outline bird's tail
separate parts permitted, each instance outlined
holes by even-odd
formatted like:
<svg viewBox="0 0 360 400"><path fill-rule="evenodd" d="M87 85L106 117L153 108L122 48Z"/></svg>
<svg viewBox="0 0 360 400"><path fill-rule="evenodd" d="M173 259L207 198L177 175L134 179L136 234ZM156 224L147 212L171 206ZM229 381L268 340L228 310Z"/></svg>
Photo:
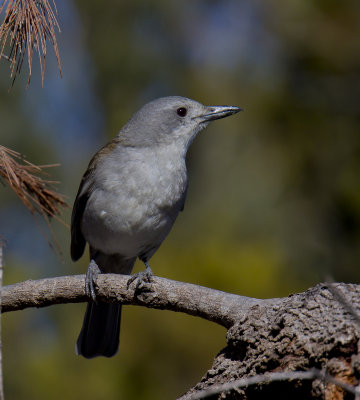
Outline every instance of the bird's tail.
<svg viewBox="0 0 360 400"><path fill-rule="evenodd" d="M122 304L110 303L92 303L88 303L82 328L76 344L76 353L85 357L86 358L92 358L98 356L112 357L117 353L119 345L119 340L121 313Z"/></svg>
<svg viewBox="0 0 360 400"><path fill-rule="evenodd" d="M117 353L119 345L119 340L121 313L121 304L115 303L93 302L89 302L87 306L82 328L76 344L76 354L84 356L86 358L93 358L99 356L112 357ZM130 274L136 259L125 259L117 255L107 255L94 251L90 248L90 256L97 264L102 272L109 273L109 272L125 274Z"/></svg>

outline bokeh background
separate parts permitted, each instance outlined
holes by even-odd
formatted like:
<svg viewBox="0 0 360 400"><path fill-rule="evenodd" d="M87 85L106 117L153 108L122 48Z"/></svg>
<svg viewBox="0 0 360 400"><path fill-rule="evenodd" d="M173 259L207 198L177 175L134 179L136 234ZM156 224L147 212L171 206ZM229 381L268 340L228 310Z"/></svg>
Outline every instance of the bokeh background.
<svg viewBox="0 0 360 400"><path fill-rule="evenodd" d="M245 112L213 124L195 140L188 158L190 184L186 206L171 233L150 263L156 275L253 297L278 297L301 291L323 280L327 273L338 281L359 282L360 233L360 3L356 0L278 1L242 0L199 0L189 1L159 0L119 1L57 0L59 22L63 31L58 36L64 78L60 80L54 53L49 49L44 89L35 64L30 88L26 90L26 70L9 93L9 66L2 60L0 67L0 102L1 144L23 153L31 161L38 164L59 162L62 166L52 171L52 177L60 181L59 189L72 205L82 174L91 156L117 132L136 109L153 98L174 94L190 97L209 105L240 105ZM199 380L225 342L225 329L190 316L129 306L123 312L120 351L116 358L87 360L74 356L74 344L81 325L85 304L79 304L10 313L3 316L3 344L5 391L8 399L173 399ZM52 252L28 212L7 187L1 187L0 232L7 242L5 250L5 284L30 279L84 273L88 261L87 256L74 265L69 258L69 229L55 222L53 226L64 255L62 261ZM62 217L69 224L69 211Z"/></svg>

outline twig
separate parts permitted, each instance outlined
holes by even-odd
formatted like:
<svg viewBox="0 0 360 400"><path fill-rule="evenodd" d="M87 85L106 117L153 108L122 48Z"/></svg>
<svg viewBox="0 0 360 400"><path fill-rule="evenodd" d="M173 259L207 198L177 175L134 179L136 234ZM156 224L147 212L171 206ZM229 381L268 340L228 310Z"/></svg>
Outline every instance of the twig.
<svg viewBox="0 0 360 400"><path fill-rule="evenodd" d="M207 389L186 396L186 400L199 400L211 396L223 393L232 390L255 385L263 384L280 381L301 380L310 380L319 379L333 384L356 396L360 393L356 388L333 377L317 369L311 369L307 371L299 371L275 372L243 378L234 381L219 385L215 385Z"/></svg>

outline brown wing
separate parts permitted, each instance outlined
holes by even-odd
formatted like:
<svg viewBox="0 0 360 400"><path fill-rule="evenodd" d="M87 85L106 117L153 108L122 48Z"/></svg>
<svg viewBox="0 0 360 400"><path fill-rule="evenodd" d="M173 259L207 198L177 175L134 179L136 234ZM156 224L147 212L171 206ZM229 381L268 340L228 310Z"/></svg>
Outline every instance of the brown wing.
<svg viewBox="0 0 360 400"><path fill-rule="evenodd" d="M100 159L108 154L113 150L117 143L121 141L121 138L116 137L93 156L83 177L74 203L71 220L71 257L73 261L78 260L83 254L86 245L86 241L81 231L81 221L88 200L92 192L94 170Z"/></svg>
<svg viewBox="0 0 360 400"><path fill-rule="evenodd" d="M72 212L71 223L71 247L70 251L72 260L77 261L83 254L85 248L86 242L81 230L81 223L84 211L88 200L91 194L93 184L93 180L92 178L94 170L99 153L97 153L91 160L87 169L84 175L80 184L76 198L74 204Z"/></svg>
<svg viewBox="0 0 360 400"><path fill-rule="evenodd" d="M85 249L86 241L81 231L81 222L84 210L85 210L86 204L89 197L89 191L84 191L84 187L86 180L86 173L81 182L74 204L72 212L71 223L71 257L73 261L77 261L82 255Z"/></svg>

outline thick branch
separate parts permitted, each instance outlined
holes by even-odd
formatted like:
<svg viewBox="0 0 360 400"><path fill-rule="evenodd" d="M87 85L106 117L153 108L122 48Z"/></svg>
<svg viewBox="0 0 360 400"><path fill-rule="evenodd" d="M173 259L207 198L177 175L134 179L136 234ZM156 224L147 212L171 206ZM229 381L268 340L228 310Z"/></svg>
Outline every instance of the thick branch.
<svg viewBox="0 0 360 400"><path fill-rule="evenodd" d="M297 393L297 398L327 398L345 399L347 392L354 392L360 376L360 335L357 324L360 307L360 285L339 284L319 285L302 293L279 299L257 300L185 283L154 277L152 283L140 285L136 290L135 282L127 287L129 276L123 275L103 274L98 277L98 299L102 301L138 305L181 312L201 317L227 327L227 346L217 356L212 367L198 384L181 398L184 400L203 397L204 393L212 393L218 398L230 399L287 398L289 393ZM6 312L32 307L43 307L54 304L88 301L84 288L84 275L79 275L24 282L2 288L2 311ZM328 378L305 380L303 371L324 370ZM274 381L274 377L287 377L290 371L298 371L301 375L301 380ZM270 373L272 378L268 379L252 378L256 375ZM285 393L287 397L278 397L279 393ZM224 390L221 395L214 394Z"/></svg>
<svg viewBox="0 0 360 400"><path fill-rule="evenodd" d="M255 305L227 331L227 345L217 356L211 368L194 388L180 398L183 400L203 398L204 393L211 393L214 399L246 399L250 400L267 399L333 399L344 400L349 398L348 392L355 393L355 386L359 384L360 374L360 333L357 322L360 309L360 284L333 284L319 285L304 292L274 301L270 301ZM296 379L275 382L274 377L286 377L288 373L306 371L322 371L326 374L314 380ZM261 383L261 374L272 378Z"/></svg>
<svg viewBox="0 0 360 400"><path fill-rule="evenodd" d="M140 286L135 291L135 282L127 289L128 275L103 274L98 277L98 290L97 295L99 300L107 302L119 302L123 304L142 305L150 308L163 309L181 312L201 317L227 327L232 326L250 307L265 301L232 294L195 285L162 278L154 277L152 283ZM43 279L35 281L27 281L4 287L2 291L2 312L14 311L32 307L43 307L55 304L83 302L88 300L85 294L84 285L84 275L78 275Z"/></svg>

